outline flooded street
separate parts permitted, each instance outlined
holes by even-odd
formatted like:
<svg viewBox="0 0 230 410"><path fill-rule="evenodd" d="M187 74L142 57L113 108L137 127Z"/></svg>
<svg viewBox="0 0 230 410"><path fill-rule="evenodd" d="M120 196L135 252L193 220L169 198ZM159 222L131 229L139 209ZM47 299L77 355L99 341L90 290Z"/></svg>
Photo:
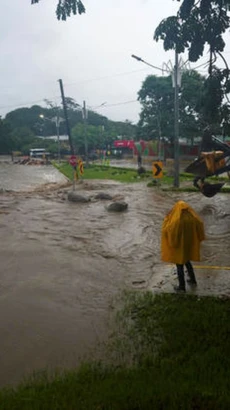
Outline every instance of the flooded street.
<svg viewBox="0 0 230 410"><path fill-rule="evenodd" d="M1 365L0 385L17 383L26 375L45 368L74 367L79 361L79 357L87 353L90 347L106 337L106 324L116 295L124 289L149 289L156 292L162 291L171 292L176 279L173 267L160 262L160 236L162 220L177 199L185 199L204 219L207 238L202 247L202 262L196 265L196 273L199 286L195 292L199 294L209 294L230 295L230 212L229 195L225 194L216 195L212 200L195 193L173 194L162 192L157 189L147 188L145 183L127 185L108 181L87 181L77 187L80 193L91 197L91 202L84 204L69 203L66 199L68 189L60 188L52 191L48 185L43 189L27 193L34 185L57 182L61 185L67 180L51 167L26 167L15 165L0 164L0 188L23 192L0 193L0 222L1 236L0 259L1 263L0 276L0 361ZM129 205L128 211L120 214L106 212L104 201L93 199L98 192L104 192L125 200ZM30 172L27 181L26 172Z"/></svg>
<svg viewBox="0 0 230 410"><path fill-rule="evenodd" d="M5 163L0 160L0 190L7 190L20 191L27 190L38 187L40 185L50 183L62 183L66 182L66 178L61 174L52 166L24 166L16 164L12 165L13 164Z"/></svg>

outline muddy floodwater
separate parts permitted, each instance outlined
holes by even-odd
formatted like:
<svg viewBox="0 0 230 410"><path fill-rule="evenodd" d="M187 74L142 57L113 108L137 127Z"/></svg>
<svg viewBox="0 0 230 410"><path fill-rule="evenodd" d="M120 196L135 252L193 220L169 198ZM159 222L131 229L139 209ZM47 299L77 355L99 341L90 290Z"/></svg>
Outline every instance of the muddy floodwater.
<svg viewBox="0 0 230 410"><path fill-rule="evenodd" d="M41 177L34 192L31 186L23 182L25 166L11 166L11 172L17 169L18 192L1 192L0 197L0 225L1 235L0 258L0 385L14 384L32 372L47 368L71 368L79 363L79 357L87 353L90 348L106 337L107 322L117 294L124 289L147 289L156 292L171 292L176 280L173 267L160 262L160 231L163 218L177 199L183 199L190 203L205 221L207 239L202 248L202 262L196 265L196 271L198 286L195 291L188 288L188 292L202 294L230 295L230 212L229 195L221 194L211 199L203 197L199 194L171 194L163 192L156 188L147 188L145 183L127 185L114 182L88 181L81 184L76 188L83 194L91 197L91 202L84 204L69 203L66 199L66 193L70 188L63 188L64 179L56 177L59 188L54 190L53 180L44 181ZM108 213L105 208L105 202L93 199L98 192L106 192L117 198L123 199L129 203L128 211L120 214ZM34 166L32 173L43 172ZM4 188L5 181L1 180L0 187Z"/></svg>
<svg viewBox="0 0 230 410"><path fill-rule="evenodd" d="M15 164L11 164L5 163L0 158L0 190L7 190L20 191L27 190L38 187L39 185L51 183L63 183L67 181L64 175L60 174L58 170L52 166L26 166Z"/></svg>

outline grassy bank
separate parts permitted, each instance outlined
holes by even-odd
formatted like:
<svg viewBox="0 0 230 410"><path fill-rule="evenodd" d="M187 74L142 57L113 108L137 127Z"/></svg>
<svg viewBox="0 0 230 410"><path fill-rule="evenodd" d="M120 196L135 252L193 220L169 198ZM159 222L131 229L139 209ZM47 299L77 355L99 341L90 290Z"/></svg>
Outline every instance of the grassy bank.
<svg viewBox="0 0 230 410"><path fill-rule="evenodd" d="M147 172L142 178L138 177L137 171L133 169L122 168L110 167L98 165L91 165L87 168L84 168L84 172L83 179L97 179L112 180L129 183L134 182L139 182L143 179L149 179L152 173ZM67 177L71 180L73 180L73 168L67 163L63 163L60 165L54 163L55 167Z"/></svg>
<svg viewBox="0 0 230 410"><path fill-rule="evenodd" d="M132 169L116 167L111 167L99 165L90 165L89 167L84 169L83 179L96 179L113 180L121 182L132 183L143 181L152 181L152 172L148 171L140 176L137 173L137 169ZM67 177L71 180L73 180L73 169L67 162L59 164L53 163L54 166ZM163 184L169 185L173 184L173 177L169 177L165 172L163 178L159 181ZM180 177L183 182L192 180L194 176L184 173L182 173Z"/></svg>
<svg viewBox="0 0 230 410"><path fill-rule="evenodd" d="M132 169L116 167L111 167L99 165L90 165L89 167L84 169L83 179L91 179L114 180L119 182L128 183L133 183L142 181L146 181L148 187L153 187L156 185L153 183L152 172L148 171L140 176L137 173L137 169ZM184 173L180 173L180 179L181 187L178 189L173 188L174 178L169 176L164 172L163 178L157 181L161 186L163 190L167 191L171 191L172 189L176 192L199 192L193 185L194 176L190 174ZM71 180L73 180L73 169L67 162L60 165L54 162L53 165L61 172L67 177ZM211 177L210 180L214 182L224 181L226 182L230 180L227 178L221 178ZM230 193L230 187L224 187L220 192L226 193ZM188 185L184 183L187 182L192 183Z"/></svg>
<svg viewBox="0 0 230 410"><path fill-rule="evenodd" d="M15 390L0 391L0 408L6 410L116 410L189 409L218 410L230 408L229 380L230 376L230 323L229 319L230 309L230 301L208 297L204 298L182 295L162 295L154 297L151 293L135 293L125 295L125 304L117 319L116 331L109 343L109 349L112 365L93 364L89 365L84 365L77 371L70 372L57 376L50 380L44 376L39 379L26 383Z"/></svg>

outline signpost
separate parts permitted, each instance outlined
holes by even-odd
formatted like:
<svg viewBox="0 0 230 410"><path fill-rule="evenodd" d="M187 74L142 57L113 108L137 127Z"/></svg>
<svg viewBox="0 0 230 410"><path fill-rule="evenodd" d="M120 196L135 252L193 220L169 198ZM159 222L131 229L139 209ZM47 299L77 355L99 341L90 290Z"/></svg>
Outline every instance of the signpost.
<svg viewBox="0 0 230 410"><path fill-rule="evenodd" d="M84 166L82 161L80 159L78 162L78 167L80 175L82 176L84 172Z"/></svg>
<svg viewBox="0 0 230 410"><path fill-rule="evenodd" d="M78 178L77 169L77 157L74 155L72 155L69 159L69 163L73 168L73 190L75 190L76 180Z"/></svg>
<svg viewBox="0 0 230 410"><path fill-rule="evenodd" d="M152 170L153 174L153 178L157 178L158 179L163 177L163 163L160 161L155 161L157 162L153 162Z"/></svg>
<svg viewBox="0 0 230 410"><path fill-rule="evenodd" d="M76 159L78 158L74 155L72 155L69 159L69 163L73 168L73 190L75 190L76 180L77 182L80 173L81 177L84 173L84 167L83 163L81 159Z"/></svg>
<svg viewBox="0 0 230 410"><path fill-rule="evenodd" d="M72 155L69 159L69 163L72 167L76 168L77 164L77 157L74 155Z"/></svg>

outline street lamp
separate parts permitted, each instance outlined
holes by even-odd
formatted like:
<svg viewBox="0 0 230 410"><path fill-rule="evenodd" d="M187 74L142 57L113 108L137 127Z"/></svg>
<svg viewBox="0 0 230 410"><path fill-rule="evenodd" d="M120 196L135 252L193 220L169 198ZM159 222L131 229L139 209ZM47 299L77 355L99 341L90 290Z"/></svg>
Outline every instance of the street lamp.
<svg viewBox="0 0 230 410"><path fill-rule="evenodd" d="M50 119L51 118L46 117L42 114L40 114L39 117L45 120L55 123L56 129L57 138L58 142L58 160L60 164L60 123L64 121L66 121L58 115Z"/></svg>
<svg viewBox="0 0 230 410"><path fill-rule="evenodd" d="M182 72L187 69L190 69L190 65L188 61L184 62L181 57L179 61L179 55L175 49L175 62L174 67L170 60L167 64L163 63L163 70L167 72L172 75L172 82L174 90L174 171L175 169L174 176L174 186L178 188L180 184L179 177L180 170L179 157L179 90L181 87L182 76Z"/></svg>
<svg viewBox="0 0 230 410"><path fill-rule="evenodd" d="M159 137L158 140L158 155L160 161L161 153L161 133L160 116L160 110L159 112L158 107L156 104L157 112L157 121ZM130 56L138 61L143 63L153 68L161 71L162 73L162 69L151 64L144 60L140 57L133 54Z"/></svg>
<svg viewBox="0 0 230 410"><path fill-rule="evenodd" d="M175 132L174 139L174 165L175 169L174 178L174 186L179 188L179 89L181 85L181 68L187 64L183 62L181 58L179 62L177 51L175 53L175 64L173 68L172 65L171 60L168 64L164 64L162 69L151 64L147 62L140 57L133 55L131 57L149 66L159 70L163 72L167 72L172 74L173 86L175 88L174 99L174 134Z"/></svg>
<svg viewBox="0 0 230 410"><path fill-rule="evenodd" d="M162 69L158 67L151 64L144 60L140 57L133 54L130 56L140 62L142 62L147 65L153 68L161 71L162 73Z"/></svg>

